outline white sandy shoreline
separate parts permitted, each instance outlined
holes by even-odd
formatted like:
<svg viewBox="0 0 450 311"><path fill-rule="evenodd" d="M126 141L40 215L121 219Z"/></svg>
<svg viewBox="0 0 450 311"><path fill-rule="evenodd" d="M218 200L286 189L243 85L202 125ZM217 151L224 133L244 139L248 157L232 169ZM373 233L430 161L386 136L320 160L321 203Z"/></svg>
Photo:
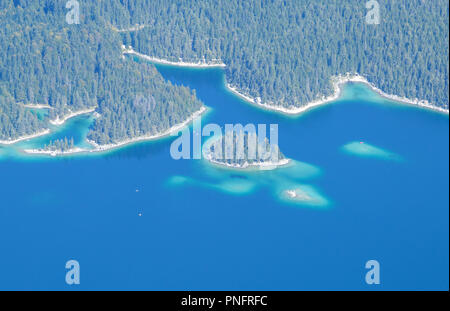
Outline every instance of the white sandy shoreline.
<svg viewBox="0 0 450 311"><path fill-rule="evenodd" d="M211 144L213 144L216 140L213 136L203 144L202 149L202 155L203 159L216 166L223 168L238 170L250 170L254 169L265 170L272 170L282 166L285 166L291 163L291 160L287 158L282 159L275 162L273 160L271 161L260 162L250 163L246 161L243 165L231 164L222 162L212 159L212 154L210 150Z"/></svg>
<svg viewBox="0 0 450 311"><path fill-rule="evenodd" d="M51 106L43 104L24 104L23 106L30 109L54 109Z"/></svg>
<svg viewBox="0 0 450 311"><path fill-rule="evenodd" d="M93 149L78 148L74 148L66 151L54 151L39 149L29 149L23 150L25 153L30 154L45 155L56 156L71 155L79 153L90 153L103 152L130 144L142 141L146 141L159 139L168 136L173 133L180 130L186 126L196 118L203 114L207 110L204 106L196 112L189 118L183 122L179 124L175 125L167 130L159 134L142 136L120 142L114 144L100 145L93 141L87 139L87 142L93 146Z"/></svg>
<svg viewBox="0 0 450 311"><path fill-rule="evenodd" d="M23 150L24 153L38 155L60 156L77 154L82 153L93 153L106 151L120 147L130 144L142 141L146 141L160 139L180 130L186 126L196 118L202 114L208 109L204 106L183 122L174 126L163 132L158 134L138 137L131 139L126 140L118 143L105 145L99 145L93 141L87 140L87 142L93 146L93 149L82 148L76 147L66 151L37 149L27 149ZM47 130L45 134L50 133L50 130ZM22 139L29 139L34 137L28 137ZM12 142L7 144L12 144L16 142ZM0 144L2 144L1 140Z"/></svg>
<svg viewBox="0 0 450 311"><path fill-rule="evenodd" d="M203 114L207 110L205 106L202 107L183 122L179 124L173 126L167 130L163 132L158 134L142 136L130 139L125 140L114 144L100 145L91 140L87 140L90 144L94 146L94 150L89 150L89 152L99 152L117 148L120 147L137 142L144 141L159 139L165 137L182 129L190 123L196 118Z"/></svg>
<svg viewBox="0 0 450 311"><path fill-rule="evenodd" d="M341 96L343 84L350 82L364 83L381 96L385 98L399 102L437 111L442 113L449 114L449 110L435 106L427 101L416 99L410 99L394 95L387 94L368 81L366 78L358 74L348 74L332 77L334 91L333 95L313 101L301 107L282 107L278 106L273 103L263 103L260 98L254 98L249 95L245 94L236 87L227 83L226 86L228 90L246 101L255 105L260 108L279 112L290 115L298 115L312 108L336 101ZM118 143L105 145L99 145L92 141L88 141L95 149L90 149L76 148L62 152L49 151L37 149L28 149L23 151L32 154L63 155L70 154L92 152L99 152L117 148L126 145L141 141L152 140L158 139L169 135L173 132L178 131L204 112L207 108L203 107L189 118L180 124L176 125L162 133L138 137L126 140ZM196 63L180 61L176 62L160 59L136 52L132 47L126 48L122 45L123 54L131 54L155 63L190 68L211 68L218 67L223 68L227 66L221 61L205 63L200 61ZM93 107L74 112L70 111L70 113L61 119L57 118L48 122L55 126L60 126L70 119L77 116L94 112L97 107ZM47 129L38 133L25 136L12 140L0 141L0 145L11 145L18 142L31 139L51 133L51 129ZM24 107L39 109L54 109L48 105L28 104ZM222 162L217 165L226 166ZM268 166L275 165L269 163ZM260 166L261 164L253 165Z"/></svg>
<svg viewBox="0 0 450 311"><path fill-rule="evenodd" d="M0 141L0 145L10 145L15 144L22 141L28 140L42 136L49 134L51 132L50 129L46 129L42 131L37 133L24 136L18 138L14 140Z"/></svg>
<svg viewBox="0 0 450 311"><path fill-rule="evenodd" d="M52 133L50 129L45 129L43 131L28 135L20 137L14 140L8 140L4 141L0 140L0 145L12 145L22 141L33 139L42 136ZM59 126L63 124L68 120L74 117L85 114L94 112L96 108L94 107L75 112L71 112L68 116L67 114L63 119L58 119L49 121L49 123L55 126ZM35 109L54 109L47 105L41 105L39 104L37 105L28 104L24 107ZM39 153L37 152L27 152L30 153ZM30 151L35 151L34 149Z"/></svg>
<svg viewBox="0 0 450 311"><path fill-rule="evenodd" d="M243 166L238 165L234 165L232 164L219 162L214 160L209 157L205 159L212 164L213 164L220 167L241 170L249 170L253 169L266 170L272 170L282 166L285 166L291 163L290 159L283 159L277 162L250 163L246 162Z"/></svg>
<svg viewBox="0 0 450 311"><path fill-rule="evenodd" d="M77 116L94 112L96 108L97 107L93 107L89 108L74 112L71 111L68 115L65 116L61 119L58 117L54 120L49 121L52 125L59 126L63 124L68 120Z"/></svg>
<svg viewBox="0 0 450 311"><path fill-rule="evenodd" d="M147 60L151 62L161 64L181 67L202 68L219 68L217 67L223 68L227 66L224 63L220 61L216 62L208 62L210 63L200 61L196 63L192 62L185 62L181 60L179 62L175 62L157 58L153 57L134 51L130 46L127 50L124 46L122 46L123 52L123 54L131 54Z"/></svg>
<svg viewBox="0 0 450 311"><path fill-rule="evenodd" d="M445 109L434 105L425 100L414 99L388 94L384 92L371 83L364 77L358 74L348 74L336 76L331 78L333 82L334 94L328 97L323 96L322 98L311 102L301 107L292 107L288 108L275 105L272 103L262 103L261 98L254 98L249 95L245 94L236 87L228 83L226 85L227 89L236 95L248 102L268 110L275 111L291 115L297 115L313 108L319 106L335 101L340 97L342 89L342 85L349 82L353 82L364 83L370 87L381 96L391 100L424 108L447 114L449 114L449 109ZM181 67L191 67L198 68L219 67L223 68L227 66L224 62L217 63L205 63L200 62L196 63L179 61L180 62L174 62L139 53L133 50L131 46L127 48L122 45L123 54L132 54L155 63Z"/></svg>
<svg viewBox="0 0 450 311"><path fill-rule="evenodd" d="M65 151L55 150L34 149L26 149L22 151L28 154L48 155L55 157L55 156L68 155L78 153L87 152L90 150L76 147Z"/></svg>
<svg viewBox="0 0 450 311"><path fill-rule="evenodd" d="M381 96L388 99L403 103L417 106L423 108L429 109L443 113L449 114L450 110L435 106L424 100L420 100L416 99L412 100L407 98L394 95L387 94L372 84L364 77L357 74L353 75L348 73L345 75L341 75L333 78L334 94L328 97L325 96L318 100L309 103L301 107L295 107L289 108L277 106L272 103L262 103L260 98L254 98L241 92L235 87L229 84L226 85L228 90L246 101L264 109L271 110L291 115L297 115L315 107L330 103L339 99L342 89L342 85L349 82L354 82L366 84Z"/></svg>

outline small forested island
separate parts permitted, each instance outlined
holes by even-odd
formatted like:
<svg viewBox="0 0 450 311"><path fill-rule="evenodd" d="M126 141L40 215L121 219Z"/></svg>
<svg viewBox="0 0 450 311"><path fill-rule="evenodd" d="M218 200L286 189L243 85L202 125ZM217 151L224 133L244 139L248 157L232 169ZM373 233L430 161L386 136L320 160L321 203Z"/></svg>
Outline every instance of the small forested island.
<svg viewBox="0 0 450 311"><path fill-rule="evenodd" d="M73 138L67 139L67 137L65 138L51 141L48 145L44 145L43 150L46 151L53 151L66 152L73 149L74 147L74 140Z"/></svg>
<svg viewBox="0 0 450 311"><path fill-rule="evenodd" d="M80 152L85 150L75 146L73 137L69 139L69 138L65 137L64 139L59 139L53 140L46 144L42 148L36 149L29 149L23 150L27 153L34 154L45 154L54 156L59 155L74 153Z"/></svg>
<svg viewBox="0 0 450 311"><path fill-rule="evenodd" d="M219 138L213 138L209 141L205 143L204 154L205 159L211 163L233 168L244 169L254 167L262 169L272 169L289 163L289 160L281 152L278 145L270 143L267 137L258 137L257 133L251 132L237 131L233 130L227 132Z"/></svg>

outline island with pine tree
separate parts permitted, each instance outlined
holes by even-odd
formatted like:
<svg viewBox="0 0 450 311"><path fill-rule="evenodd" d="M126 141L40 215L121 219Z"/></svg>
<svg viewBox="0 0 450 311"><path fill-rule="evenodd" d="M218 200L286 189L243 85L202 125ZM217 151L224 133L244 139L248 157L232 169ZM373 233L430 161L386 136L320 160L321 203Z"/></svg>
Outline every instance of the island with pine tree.
<svg viewBox="0 0 450 311"><path fill-rule="evenodd" d="M209 141L205 143L204 152L204 158L214 164L231 168L244 169L252 168L267 169L273 169L288 164L290 160L286 158L279 148L278 144L271 144L266 137L260 137L255 133L251 132L237 131L233 130L227 132L222 136L218 138L213 138Z"/></svg>

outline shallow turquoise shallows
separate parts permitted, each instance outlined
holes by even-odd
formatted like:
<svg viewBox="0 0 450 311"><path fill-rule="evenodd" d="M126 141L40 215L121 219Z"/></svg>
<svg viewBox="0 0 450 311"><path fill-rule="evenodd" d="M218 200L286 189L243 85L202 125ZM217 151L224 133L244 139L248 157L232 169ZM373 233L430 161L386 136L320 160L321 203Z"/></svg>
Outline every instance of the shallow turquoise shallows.
<svg viewBox="0 0 450 311"><path fill-rule="evenodd" d="M173 160L170 155L171 136L159 141L139 143L102 154L76 155L57 158L23 155L20 148L41 146L53 138L74 137L77 145L82 145L91 120L90 115L74 118L50 135L12 146L0 147L0 289L53 289L62 290L83 289L218 290L225 289L248 290L321 290L374 290L449 289L449 120L447 115L384 100L362 84L347 84L339 102L313 109L300 116L287 116L263 110L248 104L226 90L222 69L188 69L157 66L167 80L193 88L211 111L201 119L204 125L213 122L222 126L228 123L279 124L279 147L292 162L289 167L268 171L238 171L221 169L199 160ZM65 284L66 262L72 259L79 261L81 268L81 284L70 286ZM367 285L365 265L370 259L380 262L381 285ZM285 189L297 189L300 200L294 200L286 194Z"/></svg>

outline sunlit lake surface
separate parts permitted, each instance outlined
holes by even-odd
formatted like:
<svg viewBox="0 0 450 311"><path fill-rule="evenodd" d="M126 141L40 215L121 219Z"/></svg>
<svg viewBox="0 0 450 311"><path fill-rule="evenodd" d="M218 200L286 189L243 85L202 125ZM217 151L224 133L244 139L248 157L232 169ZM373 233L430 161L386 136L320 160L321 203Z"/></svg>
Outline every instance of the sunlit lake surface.
<svg viewBox="0 0 450 311"><path fill-rule="evenodd" d="M244 171L224 169L199 160L173 160L170 155L171 136L159 141L139 143L101 154L76 155L63 157L29 156L20 152L22 148L39 147L56 138L73 137L78 146L87 146L84 141L92 116L82 116L72 119L49 135L0 149L0 289L74 289L65 283L65 263L72 258L81 264L81 283L76 289L241 290L374 289L365 283L365 262L376 259L381 264L381 283L376 289L449 289L449 123L447 115L387 101L360 84L347 84L339 101L294 117L262 110L246 103L225 89L223 72L219 69L199 70L157 66L167 80L193 88L210 110L202 119L202 124L279 124L279 148L292 162L288 167L270 171ZM296 192L295 200L286 192L287 188Z"/></svg>

